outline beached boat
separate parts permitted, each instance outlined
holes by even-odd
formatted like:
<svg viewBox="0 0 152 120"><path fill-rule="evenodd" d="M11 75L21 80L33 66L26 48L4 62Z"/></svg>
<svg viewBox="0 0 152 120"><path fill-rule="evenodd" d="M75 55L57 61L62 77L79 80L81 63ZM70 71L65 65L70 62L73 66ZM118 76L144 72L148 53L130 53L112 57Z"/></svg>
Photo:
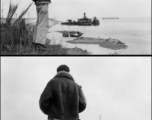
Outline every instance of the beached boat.
<svg viewBox="0 0 152 120"><path fill-rule="evenodd" d="M78 31L76 33L75 31L71 31L69 32L65 32L63 33L63 37L79 37L83 35L84 34Z"/></svg>

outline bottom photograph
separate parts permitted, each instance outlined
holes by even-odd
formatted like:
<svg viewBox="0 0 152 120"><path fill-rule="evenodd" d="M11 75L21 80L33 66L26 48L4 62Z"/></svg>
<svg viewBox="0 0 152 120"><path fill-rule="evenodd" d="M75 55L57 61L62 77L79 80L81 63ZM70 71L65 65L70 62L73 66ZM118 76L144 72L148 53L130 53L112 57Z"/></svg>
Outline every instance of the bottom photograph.
<svg viewBox="0 0 152 120"><path fill-rule="evenodd" d="M1 57L1 119L4 120L151 120L151 57Z"/></svg>

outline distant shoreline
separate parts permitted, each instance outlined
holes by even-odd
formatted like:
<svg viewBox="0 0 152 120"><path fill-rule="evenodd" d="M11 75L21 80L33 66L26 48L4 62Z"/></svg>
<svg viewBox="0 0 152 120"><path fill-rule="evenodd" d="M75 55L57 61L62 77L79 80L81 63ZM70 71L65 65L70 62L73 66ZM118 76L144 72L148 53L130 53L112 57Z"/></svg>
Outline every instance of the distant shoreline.
<svg viewBox="0 0 152 120"><path fill-rule="evenodd" d="M152 17L117 17L120 19L141 19L146 18L147 19L151 19ZM48 18L51 20L62 19L60 18L65 19L70 19L66 17L60 17L55 19L51 18ZM26 19L38 19L36 18L23 18ZM99 17L99 19L105 18L109 18L107 17ZM2 18L1 16L0 19L7 19L4 17ZM14 19L18 19L16 18L11 18ZM78 18L73 17L76 19ZM71 18L73 18L72 16ZM113 17L112 16L112 18L113 18ZM114 16L114 18L115 18L115 17Z"/></svg>

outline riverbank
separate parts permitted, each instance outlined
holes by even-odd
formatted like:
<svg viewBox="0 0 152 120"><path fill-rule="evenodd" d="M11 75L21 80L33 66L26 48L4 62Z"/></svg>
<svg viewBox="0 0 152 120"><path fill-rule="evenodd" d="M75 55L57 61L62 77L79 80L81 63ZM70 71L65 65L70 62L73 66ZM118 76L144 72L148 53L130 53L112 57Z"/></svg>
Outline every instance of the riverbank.
<svg viewBox="0 0 152 120"><path fill-rule="evenodd" d="M1 55L86 55L91 54L87 51L79 48L69 48L63 47L63 45L59 43L57 44L55 44L49 45L49 47L45 49L39 49L41 50L36 49L32 46L33 32L34 25L32 24L27 24L25 23L25 19L21 19L23 20L18 24L20 24L19 26L17 25L2 23L0 23L1 29Z"/></svg>
<svg viewBox="0 0 152 120"><path fill-rule="evenodd" d="M97 44L102 47L114 50L125 49L129 46L125 45L126 44L120 41L121 40L113 39L109 38L109 39L98 38L84 37L81 37L77 38L71 41L66 41L73 44Z"/></svg>
<svg viewBox="0 0 152 120"><path fill-rule="evenodd" d="M81 48L58 48L55 50L50 50L52 49L48 50L50 49L46 50L38 50L40 51L36 50L29 50L31 51L28 50L27 52L23 51L25 52L21 51L22 52L16 51L6 51L8 50L4 51L1 51L1 55L90 55L92 54L88 52L88 51L80 49Z"/></svg>
<svg viewBox="0 0 152 120"><path fill-rule="evenodd" d="M67 55L91 55L91 53L86 50L83 50L79 48L66 48L67 52Z"/></svg>

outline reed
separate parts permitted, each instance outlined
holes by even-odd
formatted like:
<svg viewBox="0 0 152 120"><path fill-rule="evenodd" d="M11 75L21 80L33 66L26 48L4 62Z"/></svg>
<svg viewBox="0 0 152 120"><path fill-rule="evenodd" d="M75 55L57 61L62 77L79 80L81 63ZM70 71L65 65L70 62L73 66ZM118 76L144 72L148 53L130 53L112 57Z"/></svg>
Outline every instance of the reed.
<svg viewBox="0 0 152 120"><path fill-rule="evenodd" d="M59 55L66 54L66 48L63 48L62 45L58 44L59 45L52 45L48 46L51 48L47 51L40 51L33 48L32 45L33 34L34 32L32 28L33 26L28 25L23 17L27 12L31 6L33 4L31 3L29 4L26 9L23 10L18 17L19 18L13 18L16 12L18 7L19 7L17 3L17 5L15 5L10 2L9 9L7 16L7 17L5 20L5 22L1 22L0 24L1 34L1 55L37 55L41 54L42 55ZM0 18L3 19L5 18Z"/></svg>

